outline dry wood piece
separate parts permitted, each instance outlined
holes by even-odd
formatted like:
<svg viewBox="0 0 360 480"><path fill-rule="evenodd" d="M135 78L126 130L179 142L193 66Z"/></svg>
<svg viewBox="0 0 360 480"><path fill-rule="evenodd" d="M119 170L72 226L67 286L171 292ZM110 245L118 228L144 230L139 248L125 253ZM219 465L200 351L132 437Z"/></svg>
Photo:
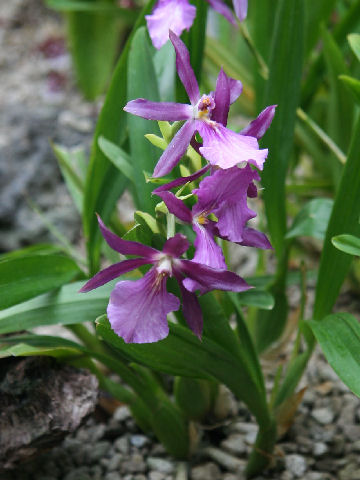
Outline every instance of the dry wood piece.
<svg viewBox="0 0 360 480"><path fill-rule="evenodd" d="M46 357L30 357L22 359L7 359L1 360L0 376L0 470L11 468L59 442L69 433L74 431L88 414L94 410L98 394L98 383L96 377L86 370L58 363L54 359Z"/></svg>

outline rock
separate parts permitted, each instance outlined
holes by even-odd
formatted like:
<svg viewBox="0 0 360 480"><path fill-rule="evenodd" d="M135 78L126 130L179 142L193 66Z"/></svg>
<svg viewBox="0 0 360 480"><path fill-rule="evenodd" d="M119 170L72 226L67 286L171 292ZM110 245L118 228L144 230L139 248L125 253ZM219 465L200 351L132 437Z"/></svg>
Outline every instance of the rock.
<svg viewBox="0 0 360 480"><path fill-rule="evenodd" d="M44 449L48 448L61 441L68 433L76 430L85 416L95 408L98 384L97 379L90 372L59 363L49 357L28 357L23 359L2 359L2 375L0 383L0 465L4 468L9 468L22 461L40 453Z"/></svg>
<svg viewBox="0 0 360 480"><path fill-rule="evenodd" d="M313 448L313 452L314 456L318 457L324 455L328 450L328 448L326 444L322 442L316 442Z"/></svg>
<svg viewBox="0 0 360 480"><path fill-rule="evenodd" d="M64 480L91 480L90 470L86 467L82 467L73 470L67 474L64 478Z"/></svg>
<svg viewBox="0 0 360 480"><path fill-rule="evenodd" d="M122 472L127 473L140 473L145 472L146 468L146 465L144 461L142 456L138 454L134 454L122 462L121 468Z"/></svg>
<svg viewBox="0 0 360 480"><path fill-rule="evenodd" d="M110 472L106 474L104 480L122 480L122 479L121 475L117 472Z"/></svg>
<svg viewBox="0 0 360 480"><path fill-rule="evenodd" d="M93 445L89 445L86 456L89 463L95 463L101 460L101 459L107 455L111 447L110 443L106 441L100 441L102 442L98 442Z"/></svg>
<svg viewBox="0 0 360 480"><path fill-rule="evenodd" d="M244 438L243 435L239 434L232 434L226 439L221 442L221 447L228 452L235 455L241 455L247 452L247 448L244 442Z"/></svg>
<svg viewBox="0 0 360 480"><path fill-rule="evenodd" d="M120 437L122 438L118 438L114 443L114 446L116 450L125 455L129 455L128 454L130 450L129 442L127 437Z"/></svg>
<svg viewBox="0 0 360 480"><path fill-rule="evenodd" d="M304 457L296 454L290 454L292 455L287 455L285 458L285 465L287 470L293 474L295 478L299 478L303 476L307 469L307 465L306 460Z"/></svg>
<svg viewBox="0 0 360 480"><path fill-rule="evenodd" d="M130 438L130 443L134 446L138 448L142 448L144 446L148 443L149 443L149 439L146 436L138 434L136 435L132 435Z"/></svg>
<svg viewBox="0 0 360 480"><path fill-rule="evenodd" d="M211 447L208 447L204 449L203 448L202 453L206 455L226 469L233 472L241 472L244 468L245 462L238 459L230 454L226 453L219 449Z"/></svg>
<svg viewBox="0 0 360 480"><path fill-rule="evenodd" d="M88 429L88 441L95 442L103 438L106 428L106 427L103 423L95 425Z"/></svg>
<svg viewBox="0 0 360 480"><path fill-rule="evenodd" d="M174 469L174 464L168 460L163 459L161 458L153 457L149 457L147 460L147 464L150 469L158 471L165 474L169 474L173 473Z"/></svg>
<svg viewBox="0 0 360 480"><path fill-rule="evenodd" d="M312 417L319 423L323 425L331 424L333 422L334 418L334 412L328 407L324 407L326 408L318 408L313 410L311 414Z"/></svg>
<svg viewBox="0 0 360 480"><path fill-rule="evenodd" d="M164 480L166 475L164 473L156 471L150 471L148 474L148 479L151 480Z"/></svg>
<svg viewBox="0 0 360 480"><path fill-rule="evenodd" d="M119 469L122 461L123 460L123 456L120 454L114 454L110 459L107 466L107 469L109 472L114 471Z"/></svg>
<svg viewBox="0 0 360 480"><path fill-rule="evenodd" d="M116 409L113 415L114 420L119 421L117 422L122 422L129 418L131 415L129 408L126 406L121 406Z"/></svg>
<svg viewBox="0 0 360 480"><path fill-rule="evenodd" d="M191 469L191 480L220 480L221 478L221 472L219 468L216 464L212 462L208 462L203 465L196 466Z"/></svg>

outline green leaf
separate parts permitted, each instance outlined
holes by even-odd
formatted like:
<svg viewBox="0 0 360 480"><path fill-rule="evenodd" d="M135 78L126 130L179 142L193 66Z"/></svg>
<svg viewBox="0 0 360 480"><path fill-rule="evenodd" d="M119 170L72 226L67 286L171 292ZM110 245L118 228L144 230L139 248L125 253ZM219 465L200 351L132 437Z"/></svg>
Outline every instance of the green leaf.
<svg viewBox="0 0 360 480"><path fill-rule="evenodd" d="M359 61L360 61L360 34L353 33L348 35L348 41L352 50Z"/></svg>
<svg viewBox="0 0 360 480"><path fill-rule="evenodd" d="M84 182L77 171L76 164L79 161L81 161L81 157L70 150L56 144L52 144L52 148L55 155L58 161L59 166L62 174L65 180L67 187L77 209L80 214L82 213L83 203Z"/></svg>
<svg viewBox="0 0 360 480"><path fill-rule="evenodd" d="M249 306L253 306L259 308L259 309L270 310L274 307L275 302L272 294L266 290L257 288L236 294L238 301L240 305Z"/></svg>
<svg viewBox="0 0 360 480"><path fill-rule="evenodd" d="M121 18L127 21L134 21L137 15L137 11L127 8L121 8L114 4L104 1L59 0L45 0L46 6L54 10L62 12L76 12L99 13L104 13L121 16Z"/></svg>
<svg viewBox="0 0 360 480"><path fill-rule="evenodd" d="M4 309L59 287L72 280L81 273L78 267L74 261L67 257L56 255L29 255L21 258L13 258L0 261L0 287L1 291L0 304L0 309Z"/></svg>
<svg viewBox="0 0 360 480"><path fill-rule="evenodd" d="M126 127L128 115L123 110L127 97L127 61L131 41L138 27L145 23L144 16L150 13L156 0L149 0L139 16L117 64L97 124L94 136L92 151L86 179L85 190L83 220L84 231L87 242L87 249L91 274L98 272L100 256L100 247L102 240L95 213L96 211L107 224L117 200L126 188L128 181L105 156L98 145L99 136L105 136L107 140L121 146L126 138Z"/></svg>
<svg viewBox="0 0 360 480"><path fill-rule="evenodd" d="M348 313L338 313L327 316L320 321L310 321L309 324L323 351L325 356L329 363L345 384L358 396L360 396L360 328L358 320Z"/></svg>
<svg viewBox="0 0 360 480"><path fill-rule="evenodd" d="M93 291L86 293L79 293L79 289L83 286L84 282L78 282L67 285L58 290L45 294L26 302L9 308L0 312L0 334L28 330L41 325L67 325L90 321L94 321L96 317L103 314L106 310L110 294L116 282L115 280Z"/></svg>
<svg viewBox="0 0 360 480"><path fill-rule="evenodd" d="M260 423L268 421L268 412L265 397L262 391L255 382L247 368L247 364L243 364L238 358L204 335L201 343L194 334L184 327L170 323L170 335L165 339L156 343L144 344L127 344L113 332L107 320L103 317L97 320L97 332L107 343L136 362L141 363L153 369L178 376L199 378L216 379L225 384L241 399L247 404Z"/></svg>
<svg viewBox="0 0 360 480"><path fill-rule="evenodd" d="M360 103L360 81L354 78L347 75L340 75L339 78L347 87L352 93L355 97L358 103Z"/></svg>
<svg viewBox="0 0 360 480"><path fill-rule="evenodd" d="M9 346L7 345L1 345L1 339L0 342L0 358L10 357L27 356L49 356L57 358L65 358L71 356L75 356L81 354L77 349L69 347L57 346L59 347L38 347L29 345L25 343L17 343L14 345Z"/></svg>
<svg viewBox="0 0 360 480"><path fill-rule="evenodd" d="M286 236L287 239L295 238L301 236L310 236L322 240L324 239L331 212L333 205L333 200L324 198L320 198L312 200L305 205L296 216Z"/></svg>
<svg viewBox="0 0 360 480"><path fill-rule="evenodd" d="M127 119L128 124L131 156L131 161L134 166L136 193L135 191L135 198L136 204L140 209L148 212L152 212L158 200L150 195L153 188L151 184L146 183L143 172L152 172L159 158L159 151L144 138L146 134L155 134L159 133L157 124L156 123L137 116L129 114ZM136 33L131 44L128 63L128 77L127 81L128 89L128 100L132 100L138 98L145 98L149 100L156 101L160 101L156 76L152 59L152 54L150 46L148 42L148 35L145 27L140 27Z"/></svg>
<svg viewBox="0 0 360 480"><path fill-rule="evenodd" d="M36 244L31 246L5 253L0 254L0 261L13 259L21 257L36 255L46 255L53 254L61 252L61 247L56 245L48 244Z"/></svg>
<svg viewBox="0 0 360 480"><path fill-rule="evenodd" d="M347 160L344 166L327 230L322 252L320 264L315 298L314 313L314 319L319 320L330 313L335 302L343 282L349 270L352 258L344 253L339 251L332 245L331 240L334 236L340 235L346 232L351 235L360 236L360 226L359 222L360 210L360 158L359 154L360 148L360 117L353 131L352 141Z"/></svg>
<svg viewBox="0 0 360 480"><path fill-rule="evenodd" d="M356 256L360 256L360 238L350 235L343 234L336 236L331 239L333 245L338 249L348 254Z"/></svg>
<svg viewBox="0 0 360 480"><path fill-rule="evenodd" d="M77 83L87 99L93 100L103 91L111 74L117 52L119 33L117 17L110 13L105 14L104 12L99 13L79 12L73 11L66 14L68 31L68 38L74 66Z"/></svg>
<svg viewBox="0 0 360 480"><path fill-rule="evenodd" d="M305 50L307 56L315 46L319 38L320 32L320 27L321 23L326 23L329 17L333 11L337 0L319 0L315 1L311 0L306 0L306 37L305 35L306 42L306 46Z"/></svg>
<svg viewBox="0 0 360 480"><path fill-rule="evenodd" d="M120 172L133 183L135 182L135 175L134 168L131 162L130 156L123 150L119 147L102 136L98 137L98 144L101 150Z"/></svg>
<svg viewBox="0 0 360 480"><path fill-rule="evenodd" d="M272 243L278 256L282 254L284 247L284 237L286 232L285 189L285 180L292 151L296 112L300 96L300 84L302 72L303 43L304 29L304 7L303 0L279 0L277 10L269 66L270 71L265 98L265 105L277 104L276 114L272 124L262 143L269 149L269 156L266 162L262 176L262 183L264 187L263 195L265 203L265 209ZM284 75L284 65L286 65L286 75Z"/></svg>

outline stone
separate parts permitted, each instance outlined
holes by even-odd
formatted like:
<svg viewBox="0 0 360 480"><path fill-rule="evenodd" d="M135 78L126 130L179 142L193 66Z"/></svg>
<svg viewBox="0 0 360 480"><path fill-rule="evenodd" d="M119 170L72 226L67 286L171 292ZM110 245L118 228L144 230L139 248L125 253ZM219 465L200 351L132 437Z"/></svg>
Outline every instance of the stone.
<svg viewBox="0 0 360 480"><path fill-rule="evenodd" d="M95 463L99 461L108 454L108 453L111 448L111 444L106 441L102 441L88 446L86 454L87 461L90 463Z"/></svg>
<svg viewBox="0 0 360 480"><path fill-rule="evenodd" d="M130 438L130 443L134 446L138 448L142 448L144 446L149 443L149 439L145 436L144 435L136 434L137 435L132 435Z"/></svg>
<svg viewBox="0 0 360 480"><path fill-rule="evenodd" d="M146 471L146 465L144 461L142 456L138 454L133 454L133 455L123 461L121 466L121 470L125 473L141 473Z"/></svg>
<svg viewBox="0 0 360 480"><path fill-rule="evenodd" d="M173 473L174 469L174 464L168 460L156 457L148 457L147 460L147 464L150 469L155 470L161 472L165 474L169 474Z"/></svg>
<svg viewBox="0 0 360 480"><path fill-rule="evenodd" d="M244 436L240 434L232 434L226 439L222 441L220 445L223 450L225 450L230 453L236 455L241 455L246 453L247 452L247 448L245 443L244 442Z"/></svg>
<svg viewBox="0 0 360 480"><path fill-rule="evenodd" d="M326 407L322 408L318 408L313 410L311 414L312 417L319 423L323 425L331 424L333 422L334 418L334 413L329 407Z"/></svg>
<svg viewBox="0 0 360 480"><path fill-rule="evenodd" d="M327 453L328 449L327 445L325 443L321 442L316 442L314 446L313 447L313 452L314 456L319 457Z"/></svg>
<svg viewBox="0 0 360 480"><path fill-rule="evenodd" d="M131 415L129 408L126 406L119 406L115 411L113 415L113 419L119 422L122 422L129 418Z"/></svg>
<svg viewBox="0 0 360 480"><path fill-rule="evenodd" d="M129 442L127 437L120 437L122 438L118 438L114 443L114 446L116 450L125 455L128 455L130 450Z"/></svg>
<svg viewBox="0 0 360 480"><path fill-rule="evenodd" d="M122 479L121 475L117 472L110 472L106 474L104 480L122 480Z"/></svg>
<svg viewBox="0 0 360 480"><path fill-rule="evenodd" d="M297 454L293 454L289 455L286 455L285 460L285 465L287 470L293 474L295 478L299 478L303 476L307 469L307 465L306 460L304 457Z"/></svg>
<svg viewBox="0 0 360 480"><path fill-rule="evenodd" d="M228 470L234 472L241 472L245 466L245 462L219 449L212 447L208 447L204 449L203 448L202 453L206 455L223 467Z"/></svg>
<svg viewBox="0 0 360 480"><path fill-rule="evenodd" d="M191 480L220 480L221 478L221 472L219 468L216 464L212 462L210 462L194 467L191 470Z"/></svg>
<svg viewBox="0 0 360 480"><path fill-rule="evenodd" d="M115 453L110 459L107 466L107 469L109 472L114 471L119 469L122 461L123 460L123 456L121 454Z"/></svg>
<svg viewBox="0 0 360 480"><path fill-rule="evenodd" d="M91 480L90 470L86 467L79 467L81 468L74 469L69 472L64 478L64 480Z"/></svg>
<svg viewBox="0 0 360 480"><path fill-rule="evenodd" d="M148 479L151 480L164 480L166 475L164 473L156 471L150 471L148 474Z"/></svg>

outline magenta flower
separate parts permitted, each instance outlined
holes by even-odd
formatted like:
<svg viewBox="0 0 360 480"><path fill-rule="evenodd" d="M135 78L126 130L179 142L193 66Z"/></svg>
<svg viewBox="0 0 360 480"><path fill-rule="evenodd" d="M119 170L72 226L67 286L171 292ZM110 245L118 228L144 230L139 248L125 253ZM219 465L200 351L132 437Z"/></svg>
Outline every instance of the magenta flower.
<svg viewBox="0 0 360 480"><path fill-rule="evenodd" d="M218 169L214 174L203 179L198 188L192 191L198 196L198 201L191 210L178 198L172 192L155 190L156 194L162 198L170 212L186 223L190 223L197 236L194 243L195 249L194 261L219 269L227 269L221 247L215 241L214 236L243 245L266 249L272 248L266 236L262 233L245 225L248 221L256 216L255 212L247 207L247 196L257 196L257 190L253 180L260 180L258 173L248 165L244 168L233 167L229 169L223 170ZM212 213L216 216L217 221L212 220L208 217Z"/></svg>
<svg viewBox="0 0 360 480"><path fill-rule="evenodd" d="M192 25L196 15L196 8L188 2L190 0L159 0L155 6L151 14L145 17L147 22L148 30L153 44L158 50L165 44L169 37L169 30L173 31L176 35L180 36L185 29L188 30ZM221 0L207 0L211 7L226 18L231 24L236 24L235 18L230 8ZM247 0L233 0L233 4L235 12L240 21L245 20L247 13Z"/></svg>
<svg viewBox="0 0 360 480"><path fill-rule="evenodd" d="M153 173L153 177L160 177L169 173L180 160L185 153L196 131L200 134L203 142L199 149L202 155L207 159L210 164L226 169L231 168L241 162L251 163L261 170L268 153L267 149L260 150L257 139L251 129L244 134L234 132L226 128L229 106L238 98L242 90L241 82L231 79L221 70L218 76L215 93L200 96L199 87L190 63L189 53L185 45L174 33L170 31L170 38L175 48L177 72L189 96L191 104L185 104L165 102L153 102L142 98L130 101L123 109L128 112L147 119L156 120L178 121L185 120L184 124L174 137L160 158ZM264 110L261 125L270 124L276 107L272 106Z"/></svg>
<svg viewBox="0 0 360 480"><path fill-rule="evenodd" d="M201 294L215 289L239 292L251 288L243 279L234 273L224 270L219 270L188 260L180 258L188 248L189 244L185 236L178 234L167 240L161 252L151 247L135 242L123 240L106 228L99 216L98 219L101 231L108 245L116 251L125 255L135 255L139 258L128 259L115 264L99 272L82 287L81 292L87 292L100 286L123 274L147 264L153 264L152 268L139 280L131 281L125 280L117 283L111 294L107 310L107 314L112 328L127 343L149 343L158 341L165 338L169 331L167 320L167 314L180 308L180 301L176 296L166 291L166 282L168 277L174 277L178 282L182 297L182 308L186 321L193 332L200 338L203 324L202 314L195 290L199 289Z"/></svg>

